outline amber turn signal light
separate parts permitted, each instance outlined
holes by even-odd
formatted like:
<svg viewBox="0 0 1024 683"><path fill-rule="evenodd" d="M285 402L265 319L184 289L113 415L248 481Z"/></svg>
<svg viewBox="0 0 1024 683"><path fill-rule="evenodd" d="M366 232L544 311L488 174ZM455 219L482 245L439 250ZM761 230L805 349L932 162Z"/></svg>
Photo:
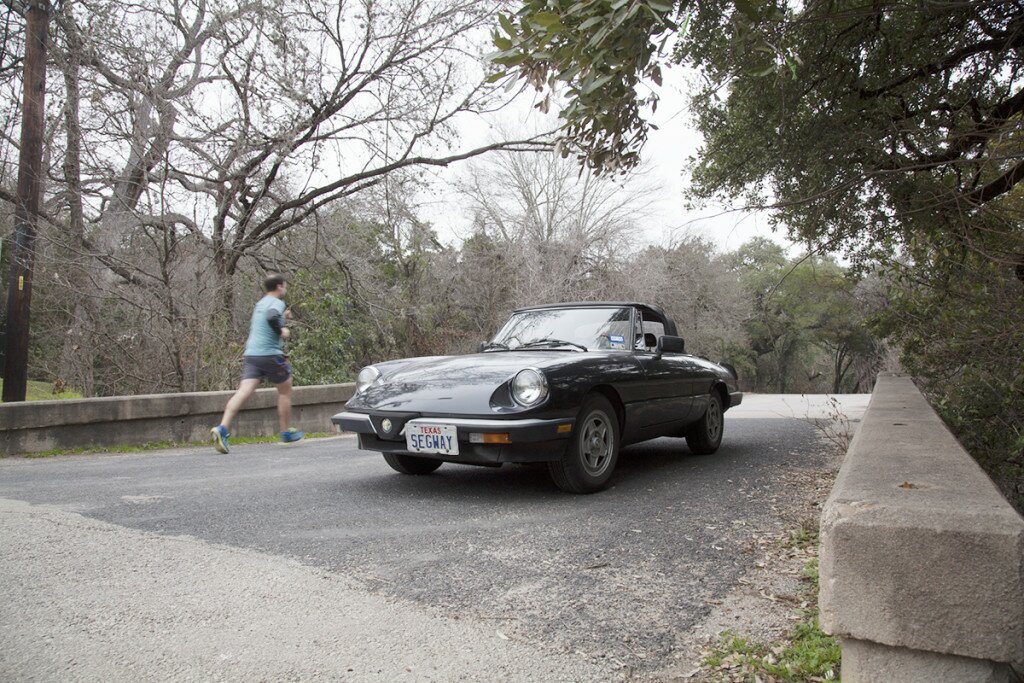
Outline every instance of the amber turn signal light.
<svg viewBox="0 0 1024 683"><path fill-rule="evenodd" d="M510 434L506 433L470 433L470 443L499 444L508 444L512 443Z"/></svg>

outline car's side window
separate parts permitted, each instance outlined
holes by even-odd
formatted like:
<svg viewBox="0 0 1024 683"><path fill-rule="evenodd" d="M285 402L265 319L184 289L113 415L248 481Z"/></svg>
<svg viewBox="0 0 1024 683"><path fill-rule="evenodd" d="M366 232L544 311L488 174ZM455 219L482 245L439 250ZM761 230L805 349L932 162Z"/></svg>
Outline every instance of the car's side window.
<svg viewBox="0 0 1024 683"><path fill-rule="evenodd" d="M634 347L635 351L643 353L654 353L657 344L656 337L650 332L644 333L644 323L641 312L637 311L634 329Z"/></svg>

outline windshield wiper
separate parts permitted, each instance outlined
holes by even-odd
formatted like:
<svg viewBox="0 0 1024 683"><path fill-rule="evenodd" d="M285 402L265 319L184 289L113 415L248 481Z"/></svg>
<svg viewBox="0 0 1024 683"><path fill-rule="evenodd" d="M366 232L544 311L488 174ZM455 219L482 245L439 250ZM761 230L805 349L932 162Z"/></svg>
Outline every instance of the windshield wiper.
<svg viewBox="0 0 1024 683"><path fill-rule="evenodd" d="M564 346L566 345L576 347L584 352L588 351L587 347L570 341L551 338L544 338L527 342L518 347L520 349L529 347L540 346Z"/></svg>
<svg viewBox="0 0 1024 683"><path fill-rule="evenodd" d="M506 344L498 342L488 342L481 347L481 350L484 351L493 349L508 350L510 349Z"/></svg>

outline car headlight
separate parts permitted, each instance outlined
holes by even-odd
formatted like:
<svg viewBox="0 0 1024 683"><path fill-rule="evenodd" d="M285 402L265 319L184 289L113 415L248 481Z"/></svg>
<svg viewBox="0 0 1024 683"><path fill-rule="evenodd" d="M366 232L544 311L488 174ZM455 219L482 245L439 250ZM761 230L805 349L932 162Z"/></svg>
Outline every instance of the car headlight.
<svg viewBox="0 0 1024 683"><path fill-rule="evenodd" d="M519 372L513 379L511 386L512 396L516 402L525 407L537 405L548 396L548 383L543 373L534 369L526 369Z"/></svg>
<svg viewBox="0 0 1024 683"><path fill-rule="evenodd" d="M361 393L381 378L381 372L372 366L367 366L360 371L356 380L356 392Z"/></svg>

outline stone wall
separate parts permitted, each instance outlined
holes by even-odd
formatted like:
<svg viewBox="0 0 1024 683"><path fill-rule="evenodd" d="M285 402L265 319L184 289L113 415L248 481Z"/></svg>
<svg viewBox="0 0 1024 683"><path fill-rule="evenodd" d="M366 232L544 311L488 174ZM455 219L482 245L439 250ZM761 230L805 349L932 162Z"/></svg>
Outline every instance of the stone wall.
<svg viewBox="0 0 1024 683"><path fill-rule="evenodd" d="M166 441L181 442L204 441L210 438L210 429L218 423L232 391L224 391L51 401L38 401L0 404L0 453L6 455L44 451L57 448L104 447ZM354 383L293 388L292 398L292 427L309 432L330 432L336 429L330 420L331 416L343 410L344 403L353 395ZM276 410L277 392L272 387L257 391L244 407L232 429L232 436L261 436L275 434L279 428Z"/></svg>
<svg viewBox="0 0 1024 683"><path fill-rule="evenodd" d="M1024 521L1001 495L994 484L961 446L908 377L901 375L883 375L878 381L861 426L850 447L821 517L820 614L822 629L840 637L843 652L842 675L843 681L1014 681L1024 659Z"/></svg>

